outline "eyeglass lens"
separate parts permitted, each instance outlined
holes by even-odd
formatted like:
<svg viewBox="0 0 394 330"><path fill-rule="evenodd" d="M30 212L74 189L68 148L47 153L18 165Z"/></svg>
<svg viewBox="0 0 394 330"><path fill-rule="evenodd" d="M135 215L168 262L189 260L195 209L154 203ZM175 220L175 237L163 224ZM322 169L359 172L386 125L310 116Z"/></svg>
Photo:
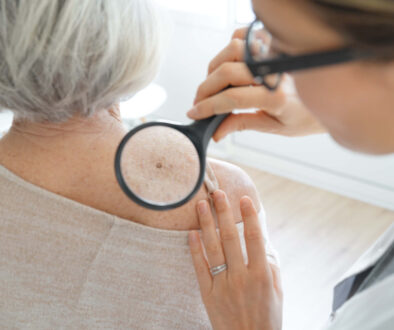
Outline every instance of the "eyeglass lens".
<svg viewBox="0 0 394 330"><path fill-rule="evenodd" d="M271 46L272 38L271 34L266 30L262 22L257 20L253 23L247 42L250 53L254 62L257 63L277 57L278 55L272 52ZM272 88L276 87L280 82L281 78L281 74L272 74L269 75L258 77L261 83L268 85Z"/></svg>

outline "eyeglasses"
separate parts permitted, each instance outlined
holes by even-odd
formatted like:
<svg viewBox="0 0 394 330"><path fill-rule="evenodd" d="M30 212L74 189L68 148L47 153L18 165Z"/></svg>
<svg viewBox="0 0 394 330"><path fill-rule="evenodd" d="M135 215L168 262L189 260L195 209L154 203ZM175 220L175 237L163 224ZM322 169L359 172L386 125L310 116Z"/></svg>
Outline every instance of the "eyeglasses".
<svg viewBox="0 0 394 330"><path fill-rule="evenodd" d="M347 62L371 57L371 52L364 50L356 49L349 47L345 47L329 51L292 56L284 53L274 55L271 48L272 35L265 29L263 22L255 20L251 25L248 31L246 39L245 61L249 69L255 78L256 82L263 85L268 89L272 91L276 90L280 84L282 73L308 69Z"/></svg>

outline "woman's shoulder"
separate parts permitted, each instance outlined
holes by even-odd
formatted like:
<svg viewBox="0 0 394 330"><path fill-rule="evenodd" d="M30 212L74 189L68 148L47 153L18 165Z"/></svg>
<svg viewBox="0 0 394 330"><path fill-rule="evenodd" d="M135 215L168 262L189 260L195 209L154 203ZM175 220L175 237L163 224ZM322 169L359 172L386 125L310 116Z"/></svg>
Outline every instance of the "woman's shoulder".
<svg viewBox="0 0 394 330"><path fill-rule="evenodd" d="M259 194L251 177L240 167L228 162L215 159L209 157L208 161L216 176L221 190L225 191L233 208L233 211L237 219L241 219L239 207L240 199L245 195L250 197L253 201L257 210L259 210L260 206Z"/></svg>
<svg viewBox="0 0 394 330"><path fill-rule="evenodd" d="M230 163L223 161L209 158L208 161L218 182L218 188L226 192L232 208L236 221L239 222L242 220L240 210L240 199L246 195L252 198L258 211L260 207L260 203L257 190L250 176L243 170L239 167ZM138 213L134 207L134 216L133 218L146 225L157 228L173 230L184 230L199 229L199 225L196 208L197 204L200 200L209 200L209 193L204 184L195 196L186 204L178 208L164 212L158 212L142 208L137 206Z"/></svg>

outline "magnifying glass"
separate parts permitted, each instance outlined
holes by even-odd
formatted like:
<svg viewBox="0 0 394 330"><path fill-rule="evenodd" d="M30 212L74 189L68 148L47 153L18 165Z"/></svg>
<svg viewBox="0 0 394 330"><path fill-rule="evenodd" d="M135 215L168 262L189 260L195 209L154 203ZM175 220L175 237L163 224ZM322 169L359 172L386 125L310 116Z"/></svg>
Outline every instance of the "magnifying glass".
<svg viewBox="0 0 394 330"><path fill-rule="evenodd" d="M117 181L124 192L131 200L144 207L155 210L168 210L176 208L188 202L198 191L204 180L206 165L206 154L208 145L215 131L229 114L215 116L186 125L164 121L149 122L136 127L125 136L118 147L115 158L115 169Z"/></svg>

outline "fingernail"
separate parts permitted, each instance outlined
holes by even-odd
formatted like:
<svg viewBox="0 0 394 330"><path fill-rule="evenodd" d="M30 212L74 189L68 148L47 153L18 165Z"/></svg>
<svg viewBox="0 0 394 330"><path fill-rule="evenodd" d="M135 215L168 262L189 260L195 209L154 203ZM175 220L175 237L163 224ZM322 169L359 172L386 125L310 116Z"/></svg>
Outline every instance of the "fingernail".
<svg viewBox="0 0 394 330"><path fill-rule="evenodd" d="M195 118L198 116L198 109L195 107L191 109L187 114L188 117Z"/></svg>
<svg viewBox="0 0 394 330"><path fill-rule="evenodd" d="M208 210L207 203L206 201L200 201L198 204L198 211L200 215L204 215L207 214Z"/></svg>
<svg viewBox="0 0 394 330"><path fill-rule="evenodd" d="M250 208L251 204L250 206L250 199L246 196L244 196L241 200L241 208L246 210Z"/></svg>
<svg viewBox="0 0 394 330"><path fill-rule="evenodd" d="M223 202L225 200L225 196L223 192L219 190L218 190L214 192L214 198L216 202Z"/></svg>
<svg viewBox="0 0 394 330"><path fill-rule="evenodd" d="M253 213L253 203L249 197L248 196L244 196L241 200L240 204L241 210L245 215L251 215L249 214Z"/></svg>
<svg viewBox="0 0 394 330"><path fill-rule="evenodd" d="M218 142L222 140L226 135L223 133L215 135L214 136L213 138L215 142Z"/></svg>

